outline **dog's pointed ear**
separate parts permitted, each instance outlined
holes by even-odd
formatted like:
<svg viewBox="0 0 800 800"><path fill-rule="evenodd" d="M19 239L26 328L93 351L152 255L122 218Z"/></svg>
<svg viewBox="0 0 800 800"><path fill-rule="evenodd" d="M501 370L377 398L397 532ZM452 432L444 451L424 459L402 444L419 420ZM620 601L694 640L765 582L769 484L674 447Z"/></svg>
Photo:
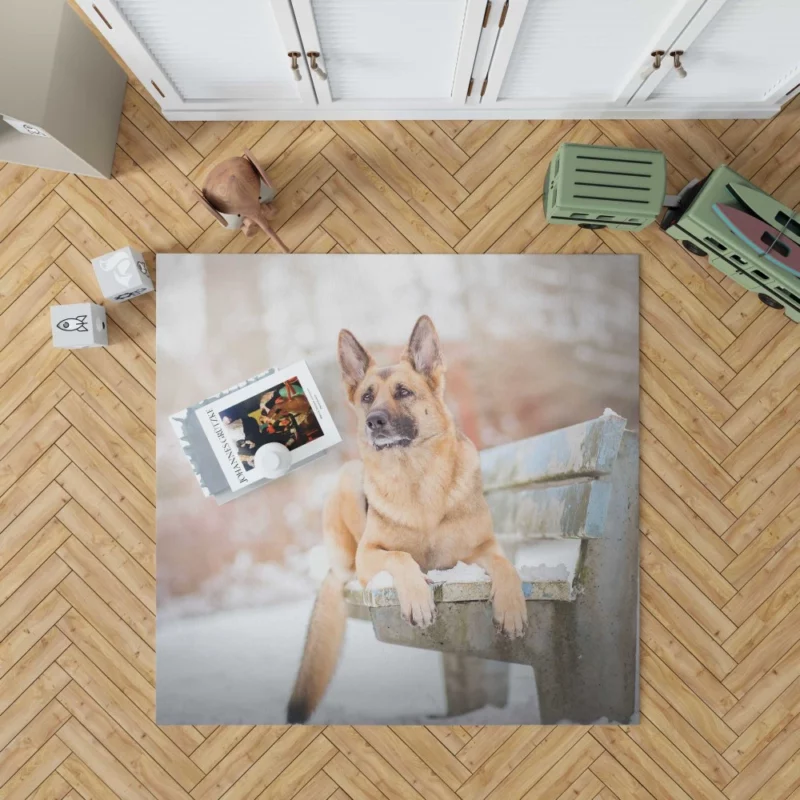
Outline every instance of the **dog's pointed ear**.
<svg viewBox="0 0 800 800"><path fill-rule="evenodd" d="M372 358L349 330L344 329L339 332L338 349L338 359L350 402L353 402L355 390L363 379L367 371L374 363Z"/></svg>
<svg viewBox="0 0 800 800"><path fill-rule="evenodd" d="M435 327L429 316L423 315L417 321L412 332L403 358L411 364L415 371L423 375L435 386L441 383L445 369L439 338Z"/></svg>

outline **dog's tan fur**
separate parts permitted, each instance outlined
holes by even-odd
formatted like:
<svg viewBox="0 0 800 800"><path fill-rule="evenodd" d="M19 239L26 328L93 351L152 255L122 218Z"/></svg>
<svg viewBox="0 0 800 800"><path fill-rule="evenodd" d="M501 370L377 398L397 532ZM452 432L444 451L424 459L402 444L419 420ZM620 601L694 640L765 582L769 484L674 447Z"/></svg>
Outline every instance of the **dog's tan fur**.
<svg viewBox="0 0 800 800"><path fill-rule="evenodd" d="M422 571L451 568L459 561L481 565L491 576L495 623L510 637L522 636L526 622L526 608L519 575L498 546L483 491L477 450L470 440L458 431L444 401L445 367L436 330L429 317L418 319L399 365L380 368L349 331L340 331L338 353L345 390L358 418L358 443L361 460L345 463L324 509L323 532L332 567L310 621L305 651L288 712L289 722L305 722L321 699L337 663L344 627L345 604L331 601L355 573L364 587L378 572L388 571L393 577L404 619L423 628L434 622L436 614L432 591ZM384 441L368 427L374 418L386 419L385 425L397 435ZM337 608L335 622L331 617L333 605Z"/></svg>

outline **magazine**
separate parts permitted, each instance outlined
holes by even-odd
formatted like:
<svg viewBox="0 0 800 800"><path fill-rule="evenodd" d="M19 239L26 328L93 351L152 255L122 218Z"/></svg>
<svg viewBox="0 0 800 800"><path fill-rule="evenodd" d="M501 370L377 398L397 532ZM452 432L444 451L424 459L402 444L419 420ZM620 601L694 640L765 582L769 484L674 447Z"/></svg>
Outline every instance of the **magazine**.
<svg viewBox="0 0 800 800"><path fill-rule="evenodd" d="M174 415L172 421L205 494L223 503L244 491L269 482L256 467L255 454L259 447L271 442L281 443L290 451L292 469L317 457L342 440L306 363L302 361L280 370L271 370Z"/></svg>

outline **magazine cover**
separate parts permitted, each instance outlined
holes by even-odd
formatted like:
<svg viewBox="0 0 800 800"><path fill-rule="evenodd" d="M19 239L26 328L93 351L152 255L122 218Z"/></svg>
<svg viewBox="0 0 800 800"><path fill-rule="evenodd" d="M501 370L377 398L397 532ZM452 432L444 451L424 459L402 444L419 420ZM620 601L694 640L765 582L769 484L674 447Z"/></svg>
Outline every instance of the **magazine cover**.
<svg viewBox="0 0 800 800"><path fill-rule="evenodd" d="M291 452L293 468L340 442L341 438L306 363L298 362L196 408L194 412L203 430L231 491L244 489L264 479L255 466L255 452L264 444L276 442L286 446Z"/></svg>

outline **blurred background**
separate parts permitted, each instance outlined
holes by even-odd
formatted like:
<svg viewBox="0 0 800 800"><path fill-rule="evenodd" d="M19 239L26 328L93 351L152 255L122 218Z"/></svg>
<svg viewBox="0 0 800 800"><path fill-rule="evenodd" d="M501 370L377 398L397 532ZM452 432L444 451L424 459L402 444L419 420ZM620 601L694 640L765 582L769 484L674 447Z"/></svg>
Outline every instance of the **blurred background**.
<svg viewBox="0 0 800 800"><path fill-rule="evenodd" d="M349 328L380 364L396 363L418 316L428 314L437 326L447 367L447 401L460 427L482 449L587 420L611 408L638 428L638 259L634 256L351 256L169 256L158 258L158 505L158 722L279 722L296 668L319 575L312 548L321 544L320 510L341 463L356 456L355 419L341 386L335 349L340 328ZM272 366L281 367L306 359L344 441L324 457L273 484L222 506L204 496L168 422L168 416ZM363 722L387 721L373 712L355 659L347 656L315 721L334 720L342 703ZM402 673L433 675L425 692L416 684L420 709L402 706L410 722L444 710L439 654L407 649ZM405 649L373 642L370 624L357 622L369 635L347 633L351 642L396 654ZM520 704L533 702L532 679L520 677ZM357 695L365 711L354 710Z"/></svg>

